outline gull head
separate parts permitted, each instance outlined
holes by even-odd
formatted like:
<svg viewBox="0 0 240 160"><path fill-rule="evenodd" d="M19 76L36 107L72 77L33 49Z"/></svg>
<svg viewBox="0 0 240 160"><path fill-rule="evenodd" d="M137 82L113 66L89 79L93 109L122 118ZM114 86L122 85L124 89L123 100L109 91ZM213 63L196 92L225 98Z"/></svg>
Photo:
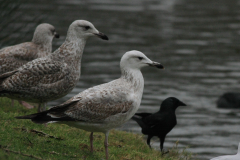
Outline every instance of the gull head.
<svg viewBox="0 0 240 160"><path fill-rule="evenodd" d="M60 37L58 33L56 32L55 27L50 24L46 23L41 23L43 24L38 25L35 30L34 34L33 39L32 41L37 44L42 44L51 43L54 37L57 38L59 38Z"/></svg>
<svg viewBox="0 0 240 160"><path fill-rule="evenodd" d="M120 64L121 68L127 68L136 69L140 69L147 66L155 67L160 69L164 69L163 65L159 64L161 63L155 62L151 60L141 52L139 51L134 50L132 51L126 52L121 59L121 60Z"/></svg>
<svg viewBox="0 0 240 160"><path fill-rule="evenodd" d="M108 40L108 37L104 34L100 32L96 29L92 23L85 20L78 20L74 21L70 26L69 29L68 34L70 34L70 36L77 36L79 38L83 38L87 39L87 38L92 36L96 36L104 40Z"/></svg>

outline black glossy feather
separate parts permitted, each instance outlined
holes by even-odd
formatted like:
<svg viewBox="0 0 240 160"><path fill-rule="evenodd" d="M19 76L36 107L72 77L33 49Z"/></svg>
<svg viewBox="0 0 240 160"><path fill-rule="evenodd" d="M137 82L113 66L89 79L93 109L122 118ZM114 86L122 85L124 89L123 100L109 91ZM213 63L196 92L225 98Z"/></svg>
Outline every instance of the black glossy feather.
<svg viewBox="0 0 240 160"><path fill-rule="evenodd" d="M143 118L147 116L151 115L151 113L136 113L135 115L139 116Z"/></svg>
<svg viewBox="0 0 240 160"><path fill-rule="evenodd" d="M161 151L163 150L163 146L165 139L166 135L172 130L177 123L176 114L175 116L175 111L178 106L186 106L186 104L185 104L176 98L174 97L169 97L162 102L160 109L158 112L152 114L150 113L137 113L131 118L136 121L142 129L142 133L145 135L148 135L147 143L151 149L150 143L151 137L155 136L159 137L160 141L160 147Z"/></svg>

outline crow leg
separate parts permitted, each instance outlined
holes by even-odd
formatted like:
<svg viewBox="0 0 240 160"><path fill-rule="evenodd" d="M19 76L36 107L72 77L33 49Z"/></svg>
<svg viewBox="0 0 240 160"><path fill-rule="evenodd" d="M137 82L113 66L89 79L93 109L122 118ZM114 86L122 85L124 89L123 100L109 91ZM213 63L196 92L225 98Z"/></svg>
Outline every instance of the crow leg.
<svg viewBox="0 0 240 160"><path fill-rule="evenodd" d="M152 135L148 135L147 142L147 143L149 147L150 148L151 148L150 141L153 136Z"/></svg>
<svg viewBox="0 0 240 160"><path fill-rule="evenodd" d="M46 103L40 103L38 106L38 112L46 111Z"/></svg>
<svg viewBox="0 0 240 160"><path fill-rule="evenodd" d="M160 149L162 153L163 150L163 146L165 139L165 135L158 138L160 138Z"/></svg>

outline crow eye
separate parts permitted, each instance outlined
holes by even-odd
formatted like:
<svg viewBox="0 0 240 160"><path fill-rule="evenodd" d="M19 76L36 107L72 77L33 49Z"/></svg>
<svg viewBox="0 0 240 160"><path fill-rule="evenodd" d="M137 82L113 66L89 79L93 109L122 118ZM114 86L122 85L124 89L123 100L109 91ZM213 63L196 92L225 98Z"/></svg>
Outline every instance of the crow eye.
<svg viewBox="0 0 240 160"><path fill-rule="evenodd" d="M86 26L84 27L86 30L90 29L90 26Z"/></svg>
<svg viewBox="0 0 240 160"><path fill-rule="evenodd" d="M144 58L142 57L136 57L140 60L142 60Z"/></svg>

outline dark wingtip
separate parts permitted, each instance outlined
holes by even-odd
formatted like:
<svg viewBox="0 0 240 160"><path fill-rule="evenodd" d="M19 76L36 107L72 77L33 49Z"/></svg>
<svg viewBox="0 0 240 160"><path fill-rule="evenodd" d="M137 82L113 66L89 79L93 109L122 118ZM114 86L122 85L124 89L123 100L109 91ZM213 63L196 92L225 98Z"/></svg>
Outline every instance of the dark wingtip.
<svg viewBox="0 0 240 160"><path fill-rule="evenodd" d="M27 115L23 116L19 116L13 118L20 119L32 119L38 116L39 113L36 113L34 114Z"/></svg>
<svg viewBox="0 0 240 160"><path fill-rule="evenodd" d="M20 119L31 119L25 116L18 116L13 118Z"/></svg>

